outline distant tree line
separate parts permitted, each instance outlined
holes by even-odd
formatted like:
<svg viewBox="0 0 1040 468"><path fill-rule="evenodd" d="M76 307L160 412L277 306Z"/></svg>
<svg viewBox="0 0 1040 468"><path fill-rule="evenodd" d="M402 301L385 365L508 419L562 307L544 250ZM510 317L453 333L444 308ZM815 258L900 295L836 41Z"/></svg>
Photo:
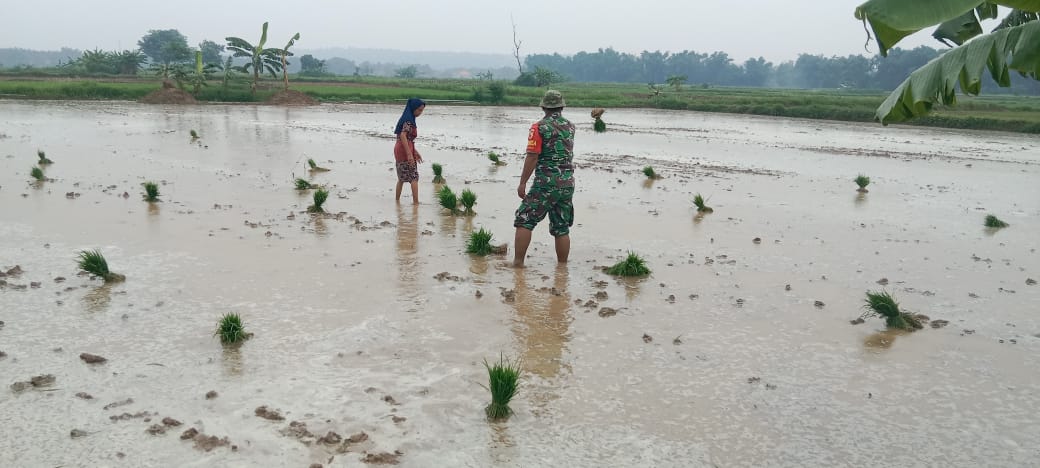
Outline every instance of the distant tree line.
<svg viewBox="0 0 1040 468"><path fill-rule="evenodd" d="M706 85L792 88L830 88L891 90L898 86L910 73L944 52L924 45L911 50L892 49L887 57L855 55L826 57L821 55L802 54L795 60L774 64L761 57L748 59L738 64L726 52L700 53L689 50L675 53L645 51L637 55L619 52L611 48L565 56L558 54L536 54L526 56L524 76L518 78L517 85L543 85L557 81L649 83ZM998 88L987 75L988 82L982 84L993 92L1011 92L1031 94L1040 94L1040 82L1016 75L1012 76L1013 85L1011 89Z"/></svg>

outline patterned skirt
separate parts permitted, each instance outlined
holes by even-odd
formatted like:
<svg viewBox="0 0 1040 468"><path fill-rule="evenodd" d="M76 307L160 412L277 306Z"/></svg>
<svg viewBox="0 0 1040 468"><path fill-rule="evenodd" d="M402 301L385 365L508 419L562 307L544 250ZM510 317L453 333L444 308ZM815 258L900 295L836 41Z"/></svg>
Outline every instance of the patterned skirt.
<svg viewBox="0 0 1040 468"><path fill-rule="evenodd" d="M396 163L396 169L399 181L402 182L411 182L418 181L419 178L417 166L416 162L403 161Z"/></svg>

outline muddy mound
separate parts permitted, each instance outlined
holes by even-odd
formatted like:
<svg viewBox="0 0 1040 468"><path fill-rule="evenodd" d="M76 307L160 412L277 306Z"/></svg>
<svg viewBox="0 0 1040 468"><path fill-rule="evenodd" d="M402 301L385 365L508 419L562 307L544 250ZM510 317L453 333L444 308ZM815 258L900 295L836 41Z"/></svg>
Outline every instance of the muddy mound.
<svg viewBox="0 0 1040 468"><path fill-rule="evenodd" d="M273 95L267 102L274 105L300 105L305 106L314 105L318 105L319 101L301 92L293 90L284 90Z"/></svg>
<svg viewBox="0 0 1040 468"><path fill-rule="evenodd" d="M161 89L153 92L141 98L139 102L150 104L197 104L196 100L191 94L179 89L165 86Z"/></svg>

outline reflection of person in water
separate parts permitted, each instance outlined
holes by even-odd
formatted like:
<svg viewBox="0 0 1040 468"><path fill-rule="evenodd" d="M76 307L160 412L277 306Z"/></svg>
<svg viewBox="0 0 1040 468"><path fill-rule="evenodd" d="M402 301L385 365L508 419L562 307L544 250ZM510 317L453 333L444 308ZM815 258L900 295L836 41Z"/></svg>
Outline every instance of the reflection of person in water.
<svg viewBox="0 0 1040 468"><path fill-rule="evenodd" d="M398 297L409 299L409 308L417 308L415 301L419 296L415 284L419 267L418 262L417 247L419 234L418 229L418 208L415 204L408 207L398 206L397 241L396 250L398 269L398 276L400 283Z"/></svg>
<svg viewBox="0 0 1040 468"><path fill-rule="evenodd" d="M568 330L571 321L570 312L571 303L568 292L568 271L566 265L557 265L552 288L536 290L527 286L526 269L514 269L515 309L519 323L516 332L521 345L524 370L544 378L551 378L559 375L562 365L562 356L564 345L570 338Z"/></svg>

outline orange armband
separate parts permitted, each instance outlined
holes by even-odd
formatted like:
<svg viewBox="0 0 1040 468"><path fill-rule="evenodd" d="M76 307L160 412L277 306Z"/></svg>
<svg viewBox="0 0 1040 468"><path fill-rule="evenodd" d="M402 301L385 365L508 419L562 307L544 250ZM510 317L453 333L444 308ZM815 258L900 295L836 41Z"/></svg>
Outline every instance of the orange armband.
<svg viewBox="0 0 1040 468"><path fill-rule="evenodd" d="M528 142L526 150L527 153L541 153L542 147L542 138L539 132L539 126L537 122L531 126L529 133Z"/></svg>

